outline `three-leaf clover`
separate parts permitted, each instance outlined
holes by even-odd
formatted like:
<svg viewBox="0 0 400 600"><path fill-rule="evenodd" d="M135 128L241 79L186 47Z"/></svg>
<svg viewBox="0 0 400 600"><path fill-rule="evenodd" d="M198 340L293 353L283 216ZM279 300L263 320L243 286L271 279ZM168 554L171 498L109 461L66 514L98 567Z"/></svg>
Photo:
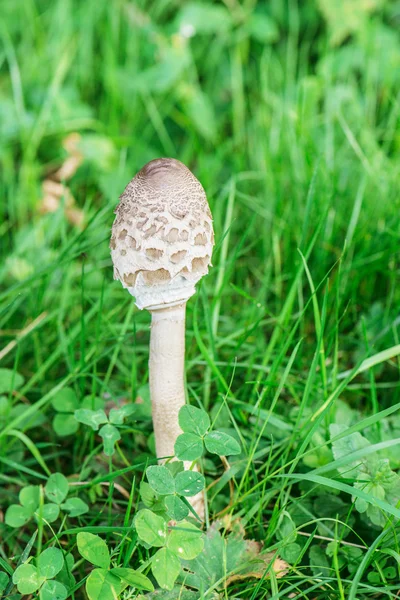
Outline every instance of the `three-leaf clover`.
<svg viewBox="0 0 400 600"><path fill-rule="evenodd" d="M222 456L235 455L240 453L240 446L234 438L225 432L217 431L209 431L211 423L208 414L202 409L188 405L184 405L179 412L179 424L183 432L177 439L174 448L176 457L180 460L185 461L194 461L201 457L205 447L208 452Z"/></svg>
<svg viewBox="0 0 400 600"><path fill-rule="evenodd" d="M151 568L154 576L161 588L168 590L172 590L181 569L180 559L185 560L192 560L202 552L204 545L204 535L194 524L184 521L169 531L164 517L154 514L150 509L141 509L136 516L134 522L139 541L146 546L161 548L153 556L151 560Z"/></svg>
<svg viewBox="0 0 400 600"><path fill-rule="evenodd" d="M164 466L151 466L147 468L146 473L150 488L159 496L163 497L165 509L168 516L173 520L180 521L188 517L190 505L186 499L186 497L194 496L203 490L205 486L205 479L203 475L197 471L187 470L183 470L183 464L175 462Z"/></svg>
<svg viewBox="0 0 400 600"><path fill-rule="evenodd" d="M64 559L63 552L57 548L52 547L43 551L39 556L36 562L36 566L28 561L17 568L13 575L13 581L20 593L26 595L39 591L40 600L65 600L68 596L68 590L62 583L53 579L60 573L64 565Z"/></svg>
<svg viewBox="0 0 400 600"><path fill-rule="evenodd" d="M153 591L154 588L151 582L146 576L139 572L129 568L115 567L111 567L111 560L109 550L105 541L98 536L87 532L80 532L77 536L77 540L78 550L82 557L89 561L96 567L90 574L86 582L86 590L89 600L114 600L128 586L132 586L145 591Z"/></svg>
<svg viewBox="0 0 400 600"><path fill-rule="evenodd" d="M89 395L84 397L82 401L79 400L75 392L72 388L66 387L59 391L52 401L52 405L57 413L53 420L53 429L59 437L71 435L77 432L79 427L79 423L74 416L75 410L82 409L92 409L97 410L102 408L104 404L103 399Z"/></svg>
<svg viewBox="0 0 400 600"><path fill-rule="evenodd" d="M76 421L80 422L91 427L94 431L98 431L103 440L103 445L104 453L108 456L112 456L115 451L115 445L121 438L119 427L123 425L124 419L132 415L137 409L136 404L126 404L119 408L114 408L110 410L108 418L103 409L94 410L83 408L77 409L74 414ZM104 425L100 429L100 425Z"/></svg>
<svg viewBox="0 0 400 600"><path fill-rule="evenodd" d="M50 523L54 522L58 517L61 509L69 513L71 517L79 516L87 512L89 508L85 502L78 498L74 498L66 499L68 494L69 488L68 480L60 473L54 473L49 478L44 489L45 496L50 502L40 505L40 486L27 486L21 489L19 496L20 504L16 504L10 505L6 512L5 519L6 524L14 528L18 528L23 526L33 518L37 519L41 518Z"/></svg>

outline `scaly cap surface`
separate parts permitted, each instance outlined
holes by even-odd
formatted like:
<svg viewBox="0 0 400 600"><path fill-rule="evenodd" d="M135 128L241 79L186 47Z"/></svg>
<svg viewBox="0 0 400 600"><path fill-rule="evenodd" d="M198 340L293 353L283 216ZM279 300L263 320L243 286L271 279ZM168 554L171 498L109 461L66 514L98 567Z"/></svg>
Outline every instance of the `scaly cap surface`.
<svg viewBox="0 0 400 600"><path fill-rule="evenodd" d="M110 246L114 269L114 278L119 279L124 287L134 296L138 307L151 309L183 302L195 293L195 285L203 275L207 274L210 263L214 239L211 214L203 187L187 167L177 159L159 158L146 164L127 186L116 209L116 216L113 226Z"/></svg>

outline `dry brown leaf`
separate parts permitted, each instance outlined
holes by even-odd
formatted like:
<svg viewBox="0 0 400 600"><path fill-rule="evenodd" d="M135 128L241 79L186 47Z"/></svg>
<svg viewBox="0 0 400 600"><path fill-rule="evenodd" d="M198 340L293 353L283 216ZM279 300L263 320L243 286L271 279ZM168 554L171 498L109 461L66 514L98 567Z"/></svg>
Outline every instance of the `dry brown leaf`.
<svg viewBox="0 0 400 600"><path fill-rule="evenodd" d="M241 574L234 574L228 577L226 581L226 587L233 582L251 578L256 578L258 579L263 577L267 568L273 560L272 568L277 578L281 578L289 571L289 564L277 557L275 552L271 552L263 554L261 553L262 547L262 543L254 540L245 540L246 546L246 561L255 561L254 568Z"/></svg>
<svg viewBox="0 0 400 600"><path fill-rule="evenodd" d="M41 207L41 212L53 212L58 209L59 204L61 199L63 199L66 207L71 207L75 205L75 200L72 195L68 187L58 182L54 181L50 179L45 179L42 184L42 188L44 193L43 201ZM43 210L48 206L50 210ZM53 210L51 210L53 206L57 207Z"/></svg>
<svg viewBox="0 0 400 600"><path fill-rule="evenodd" d="M57 171L53 175L54 179L61 181L65 181L71 178L76 172L83 161L83 155L73 155L68 157Z"/></svg>
<svg viewBox="0 0 400 600"><path fill-rule="evenodd" d="M118 399L118 404L115 400L111 399L107 400L105 404L105 408L106 412L110 411L112 409L116 409L121 408L121 407L131 403L130 399L125 397L123 397Z"/></svg>
<svg viewBox="0 0 400 600"><path fill-rule="evenodd" d="M245 535L245 529L240 518L234 518L232 514L225 514L220 520L224 527L226 531L231 531L240 535L244 537ZM253 542L256 543L258 542Z"/></svg>
<svg viewBox="0 0 400 600"><path fill-rule="evenodd" d="M249 571L245 573L232 575L227 578L225 584L226 587L234 582L253 578L260 579L264 576L266 570L274 556L274 553L268 553L258 557L259 562L258 562L254 571ZM282 559L276 558L273 563L272 568L277 578L281 578L286 575L289 569L289 565L284 561Z"/></svg>
<svg viewBox="0 0 400 600"><path fill-rule="evenodd" d="M78 148L81 140L81 136L78 132L73 132L64 138L64 139L62 144L64 149L69 153L67 154L73 155L80 154L80 152Z"/></svg>
<svg viewBox="0 0 400 600"><path fill-rule="evenodd" d="M71 224L79 228L82 228L85 216L83 211L75 206L75 200L69 188L63 182L69 180L75 173L83 161L83 156L79 149L79 143L82 137L76 132L68 135L63 141L63 146L69 155L57 171L56 171L42 182L43 196L39 206L39 212L43 214L55 212L59 209L61 199L63 199L65 207L65 217Z"/></svg>
<svg viewBox="0 0 400 600"><path fill-rule="evenodd" d="M255 540L248 540L244 538L244 528L239 519L235 519L231 522L227 522L227 526L232 526L232 531L228 534L222 520L215 521L209 528L205 537L205 544L203 552L193 560L187 562L186 585L199 589L202 584L210 586L221 583L225 588L234 582L253 578L260 579L265 576L269 577L269 572L273 572L277 578L281 578L290 570L290 565L278 557L276 552L263 552L263 543ZM202 572L201 577L196 573Z"/></svg>
<svg viewBox="0 0 400 600"><path fill-rule="evenodd" d="M79 228L83 227L84 219L84 212L75 206L75 200L69 188L60 182L51 179L47 179L42 182L43 196L41 203L40 201L39 212L42 214L52 213L57 211L60 205L61 199L63 199L65 214L67 220L73 225Z"/></svg>

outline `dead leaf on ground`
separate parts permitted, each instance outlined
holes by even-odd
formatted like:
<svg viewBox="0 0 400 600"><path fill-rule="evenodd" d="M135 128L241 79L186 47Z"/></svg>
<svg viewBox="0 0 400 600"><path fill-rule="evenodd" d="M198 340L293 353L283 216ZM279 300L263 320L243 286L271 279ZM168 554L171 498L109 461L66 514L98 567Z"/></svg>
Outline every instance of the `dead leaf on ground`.
<svg viewBox="0 0 400 600"><path fill-rule="evenodd" d="M43 196L39 206L39 212L43 214L56 212L59 208L62 200L64 204L64 213L67 221L78 228L82 228L84 221L84 212L75 205L75 200L68 186L63 183L71 178L76 172L83 160L83 156L78 148L81 137L78 133L72 133L65 138L63 142L63 146L68 153L68 156L63 163L60 168L42 182L42 186Z"/></svg>
<svg viewBox="0 0 400 600"><path fill-rule="evenodd" d="M68 152L68 156L58 170L53 174L52 178L61 181L67 181L74 175L85 158L79 148L79 144L81 140L81 134L75 132L68 135L63 141L63 148Z"/></svg>
<svg viewBox="0 0 400 600"><path fill-rule="evenodd" d="M235 520L234 529L231 533L223 535L225 524L221 521L215 521L206 533L204 550L199 556L190 561L184 561L185 573L185 584L196 589L201 589L205 586L211 587L219 581L223 581L224 588L234 582L254 578L259 579L268 575L267 570L273 569L276 577L281 578L289 571L290 565L278 557L275 552L263 552L263 543L253 540L245 540L244 535L244 529L241 523Z"/></svg>

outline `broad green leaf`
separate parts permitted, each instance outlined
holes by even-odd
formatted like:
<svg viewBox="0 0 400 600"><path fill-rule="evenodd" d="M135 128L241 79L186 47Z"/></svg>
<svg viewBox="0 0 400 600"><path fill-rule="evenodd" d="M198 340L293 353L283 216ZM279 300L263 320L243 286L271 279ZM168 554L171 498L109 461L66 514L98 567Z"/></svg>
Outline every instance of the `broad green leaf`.
<svg viewBox="0 0 400 600"><path fill-rule="evenodd" d="M66 600L68 597L68 591L64 585L58 581L46 581L40 590L40 594L39 596L40 600Z"/></svg>
<svg viewBox="0 0 400 600"><path fill-rule="evenodd" d="M290 544L295 542L297 538L297 533L296 526L292 519L290 515L287 511L282 511L278 524L278 527L276 531L278 539L283 541L286 544Z"/></svg>
<svg viewBox="0 0 400 600"><path fill-rule="evenodd" d="M332 443L332 450L335 460L338 460L345 457L351 457L356 452L370 445L370 442L358 432L354 432L347 436L343 437ZM342 467L337 467L340 473L349 477L357 475L363 471L363 466L368 460L367 456L363 459L357 459ZM331 424L329 427L330 437L333 438L346 431L347 427L345 425Z"/></svg>
<svg viewBox="0 0 400 600"><path fill-rule="evenodd" d="M298 560L302 552L302 548L299 544L295 543L290 543L283 546L280 551L280 556L291 565L295 564Z"/></svg>
<svg viewBox="0 0 400 600"><path fill-rule="evenodd" d="M151 413L152 415L151 407L151 403L149 386L150 385L146 384L142 386L137 390L137 396L135 404L137 408L137 416L142 419L147 418L151 419Z"/></svg>
<svg viewBox="0 0 400 600"><path fill-rule="evenodd" d="M196 460L202 456L203 452L203 442L201 438L197 434L191 433L184 433L179 435L175 443L174 449L176 457L180 460L185 461L192 461Z"/></svg>
<svg viewBox="0 0 400 600"><path fill-rule="evenodd" d="M109 419L110 423L117 425L123 425L124 419L130 416L137 411L137 407L134 403L130 403L123 406L119 408L115 408L111 409L109 415Z"/></svg>
<svg viewBox="0 0 400 600"><path fill-rule="evenodd" d="M111 573L130 585L143 590L149 591L153 591L154 587L149 578L143 574L139 572L129 568L122 568L119 567L111 569Z"/></svg>
<svg viewBox="0 0 400 600"><path fill-rule="evenodd" d="M40 555L37 561L37 569L40 576L47 579L51 579L55 577L61 570L64 563L63 554L61 550L55 547L51 547L43 551Z"/></svg>
<svg viewBox="0 0 400 600"><path fill-rule="evenodd" d="M64 437L75 434L79 428L79 424L73 414L67 414L59 413L54 417L52 425L55 432L59 437Z"/></svg>
<svg viewBox="0 0 400 600"><path fill-rule="evenodd" d="M0 396L0 427L3 427L4 425L11 416L12 406L12 404L6 396Z"/></svg>
<svg viewBox="0 0 400 600"><path fill-rule="evenodd" d="M57 581L61 582L68 590L74 587L76 582L75 578L72 573L72 569L74 564L74 558L71 553L66 555L64 555L64 559L63 568L57 576Z"/></svg>
<svg viewBox="0 0 400 600"><path fill-rule="evenodd" d="M61 509L68 512L70 517L75 517L83 515L89 511L89 507L84 501L79 498L68 498L66 502L61 505Z"/></svg>
<svg viewBox="0 0 400 600"><path fill-rule="evenodd" d="M77 421L89 426L95 431L97 431L100 425L108 422L108 420L104 410L100 409L95 411L94 410L86 409L80 408L82 409L75 410L74 415Z"/></svg>
<svg viewBox="0 0 400 600"><path fill-rule="evenodd" d="M39 577L37 568L30 564L26 563L19 566L15 571L13 575L13 582L17 587L18 591L22 594L31 594L38 590L42 582L41 578Z"/></svg>
<svg viewBox="0 0 400 600"><path fill-rule="evenodd" d="M147 509L142 509L137 514L134 521L137 533L140 539L151 546L160 547L164 546L166 542L167 532L167 527L166 523L162 517L156 515L151 511Z"/></svg>
<svg viewBox="0 0 400 600"><path fill-rule="evenodd" d="M369 472L361 472L357 478L353 488L361 490L373 498L377 501L385 501L394 506L398 506L400 502L400 479L399 475L390 469L389 459L381 459L369 465ZM356 509L361 513L366 512L369 519L377 526L384 526L387 520L385 514L376 506L367 502L361 498L357 498L355 502Z"/></svg>
<svg viewBox="0 0 400 600"><path fill-rule="evenodd" d="M352 34L365 31L368 22L371 18L371 14L383 4L383 0L336 0L333 2L330 0L318 0L317 5L325 18L330 36L330 42L332 46L336 46L342 43L346 38Z"/></svg>
<svg viewBox="0 0 400 600"><path fill-rule="evenodd" d="M213 105L208 95L204 93L196 86L188 86L184 98L183 104L186 112L192 124L205 139L212 142L216 138L217 132L217 124Z"/></svg>
<svg viewBox="0 0 400 600"><path fill-rule="evenodd" d="M156 493L160 495L164 495L173 494L175 491L175 484L174 479L170 471L166 467L162 466L151 466L146 469L146 474L149 484Z"/></svg>
<svg viewBox="0 0 400 600"><path fill-rule="evenodd" d="M25 429L31 429L41 427L45 423L46 419L44 413L39 411L30 416L29 415L27 405L24 403L17 403L11 408L9 415L9 421L14 421L18 422L19 439L26 443L27 438L23 439L22 431ZM14 432L13 435L17 435ZM44 471L45 470L47 472L45 467Z"/></svg>
<svg viewBox="0 0 400 600"><path fill-rule="evenodd" d="M24 526L28 522L32 516L32 511L28 508L18 505L14 504L9 506L6 512L5 517L5 523L11 527L15 528L19 528Z"/></svg>
<svg viewBox="0 0 400 600"><path fill-rule="evenodd" d="M254 12L248 20L245 26L250 36L262 44L271 44L279 39L279 29L275 23L267 14L263 14L259 12Z"/></svg>
<svg viewBox="0 0 400 600"><path fill-rule="evenodd" d="M239 443L230 435L220 431L213 431L206 435L204 442L207 450L211 453L221 456L235 455L240 454L241 451Z"/></svg>
<svg viewBox="0 0 400 600"><path fill-rule="evenodd" d="M65 476L60 473L53 473L49 478L45 487L45 493L48 499L53 502L57 504L61 504L64 500L68 494L69 486L68 481Z"/></svg>
<svg viewBox="0 0 400 600"><path fill-rule="evenodd" d="M223 5L203 3L199 1L190 2L184 3L178 17L178 23L181 33L185 36L190 37L196 34L220 34L229 30L232 25L232 20L229 12Z"/></svg>
<svg viewBox="0 0 400 600"><path fill-rule="evenodd" d="M1 597L9 582L9 576L4 572L0 572L0 597Z"/></svg>
<svg viewBox="0 0 400 600"><path fill-rule="evenodd" d="M190 523L181 523L169 533L167 544L167 548L183 559L187 560L191 560L197 557L202 551L204 547L204 535L199 529Z"/></svg>
<svg viewBox="0 0 400 600"><path fill-rule="evenodd" d="M205 479L203 475L199 472L190 470L187 470L180 473L176 476L175 482L176 492L181 495L189 497L195 495L205 488Z"/></svg>
<svg viewBox="0 0 400 600"><path fill-rule="evenodd" d="M81 402L80 407L82 409L87 409L97 411L103 408L104 406L104 400L101 398L90 394L85 396Z"/></svg>
<svg viewBox="0 0 400 600"><path fill-rule="evenodd" d="M7 394L11 392L20 388L24 381L24 379L19 373L12 371L14 370L4 368L0 368L0 394Z"/></svg>
<svg viewBox="0 0 400 600"><path fill-rule="evenodd" d="M30 513L32 514L38 506L40 501L40 486L28 486L23 488L22 488L19 494L19 500L21 505L32 512Z"/></svg>
<svg viewBox="0 0 400 600"><path fill-rule="evenodd" d="M174 460L170 462L165 464L165 466L170 472L175 479L176 475L184 470L184 464L182 461L178 460Z"/></svg>
<svg viewBox="0 0 400 600"><path fill-rule="evenodd" d="M97 133L82 133L77 148L82 154L87 162L92 164L92 166L101 171L107 172L114 169L116 160L117 151L114 142L110 137Z"/></svg>
<svg viewBox="0 0 400 600"><path fill-rule="evenodd" d="M180 409L178 418L180 427L184 433L193 433L202 436L206 433L210 426L210 420L208 414L202 409L189 405L185 405Z"/></svg>
<svg viewBox="0 0 400 600"><path fill-rule="evenodd" d="M166 548L162 548L152 557L151 569L153 574L159 585L162 589L171 590L172 589L181 569L180 561L175 554Z"/></svg>
<svg viewBox="0 0 400 600"><path fill-rule="evenodd" d="M142 481L140 484L140 495L142 500L144 504L147 508L151 508L158 500L154 491L151 487L147 482Z"/></svg>
<svg viewBox="0 0 400 600"><path fill-rule="evenodd" d="M90 574L86 582L86 590L89 600L117 600L122 590L121 580L109 571L104 569L94 569Z"/></svg>
<svg viewBox="0 0 400 600"><path fill-rule="evenodd" d="M106 424L101 428L99 432L99 436L103 439L103 443L104 453L108 456L112 456L115 451L115 446L116 442L120 440L121 436L118 429L114 426L110 424Z"/></svg>
<svg viewBox="0 0 400 600"><path fill-rule="evenodd" d="M380 462L376 473L374 473L374 480L375 480L381 483L385 490L385 495L388 502L394 505L398 505L400 501L400 477L398 473L396 473L390 469L389 460L387 459L383 459Z"/></svg>
<svg viewBox="0 0 400 600"><path fill-rule="evenodd" d="M204 542L204 549L194 560L182 562L185 569L185 584L198 590L212 588L222 581L226 582L230 574L235 574L235 579L240 577L244 579L251 577L262 578L271 567L270 563L276 559L275 553L260 553L261 546L253 541L243 539L243 533L239 531L229 534L224 531L222 536L219 529L225 530L222 521L215 521L203 536ZM272 566L278 575L284 575L284 566L281 561L276 561L281 564Z"/></svg>
<svg viewBox="0 0 400 600"><path fill-rule="evenodd" d="M108 569L110 564L110 557L108 548L106 542L98 536L87 532L79 532L77 535L77 540L78 550L81 556L96 566L104 569Z"/></svg>
<svg viewBox="0 0 400 600"><path fill-rule="evenodd" d="M329 578L332 573L325 553L318 545L312 545L309 552L310 562L310 566L314 576L321 576Z"/></svg>
<svg viewBox="0 0 400 600"><path fill-rule="evenodd" d="M72 413L78 408L79 404L78 399L74 390L69 387L65 387L57 393L57 395L53 398L52 403L53 408L58 412L63 413Z"/></svg>
<svg viewBox="0 0 400 600"><path fill-rule="evenodd" d="M42 516L40 517L49 523L51 523L58 519L60 509L58 504L50 503L48 504L44 504L41 509L39 507L35 512L35 518L38 519L40 514Z"/></svg>
<svg viewBox="0 0 400 600"><path fill-rule="evenodd" d="M172 519L176 521L180 521L184 519L188 516L189 512L189 508L178 496L174 495L169 495L171 496L166 496L164 501L167 511L168 516Z"/></svg>

